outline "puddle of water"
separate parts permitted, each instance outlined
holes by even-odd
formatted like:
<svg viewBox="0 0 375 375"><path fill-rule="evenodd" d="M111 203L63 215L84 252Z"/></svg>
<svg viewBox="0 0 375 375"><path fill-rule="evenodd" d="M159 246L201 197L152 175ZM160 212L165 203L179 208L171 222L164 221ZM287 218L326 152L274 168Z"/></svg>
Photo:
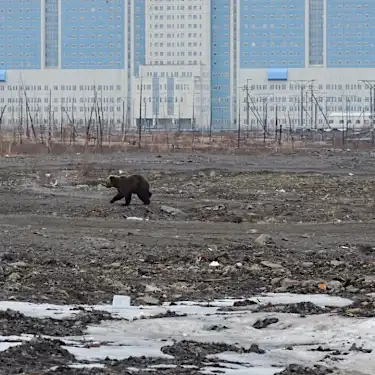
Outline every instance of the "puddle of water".
<svg viewBox="0 0 375 375"><path fill-rule="evenodd" d="M363 319L343 317L332 314L311 315L302 318L295 314L273 313L254 313L249 310L223 313L217 311L219 307L232 305L235 299L218 300L211 302L209 307L204 303L186 301L173 306L130 306L130 299L125 296L114 297L113 305L83 306L87 308L104 310L123 318L132 319L136 317L154 315L168 310L187 314L187 316L133 321L104 321L98 325L89 326L84 339L112 343L98 347L84 348L83 336L63 338L66 349L76 356L77 360L87 360L93 362L106 358L123 359L132 356L143 356L172 358L161 353L160 348L165 345L170 345L172 341L185 339L206 342L222 342L248 347L254 342L267 352L261 355L253 353L243 354L228 352L221 353L215 356L222 360L237 362L239 365L226 364L227 369L222 369L227 374L273 375L292 363L311 365L318 363L349 370L356 370L371 375L375 373L375 364L371 354L352 352L344 356L336 356L343 360L333 362L329 359L324 359L327 353L323 352L309 351L319 345L346 352L352 344L375 350L375 319ZM310 302L320 306L346 306L352 304L351 300L325 295L300 295L284 293L254 296L249 299L262 304L270 303L274 304ZM0 304L0 310L13 309L28 316L60 318L72 316L80 311L71 306L62 306L47 304L34 304L3 300ZM0 351L30 339L31 335L0 337ZM257 320L272 316L278 318L279 322L271 325L264 329L255 329L251 326ZM221 331L208 331L204 328L211 325L224 325L229 328ZM213 373L214 365L208 365L204 373ZM287 350L287 346L292 346L294 350ZM19 342L3 342L11 340Z"/></svg>

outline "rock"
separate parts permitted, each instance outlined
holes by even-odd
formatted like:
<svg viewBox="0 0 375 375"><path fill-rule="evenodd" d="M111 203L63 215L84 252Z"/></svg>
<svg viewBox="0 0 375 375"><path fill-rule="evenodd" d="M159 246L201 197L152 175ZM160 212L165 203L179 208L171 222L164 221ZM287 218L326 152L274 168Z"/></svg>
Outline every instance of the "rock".
<svg viewBox="0 0 375 375"><path fill-rule="evenodd" d="M343 265L345 265L345 262L343 261L333 260L329 263L333 266L336 267Z"/></svg>
<svg viewBox="0 0 375 375"><path fill-rule="evenodd" d="M325 375L330 374L334 371L332 370L320 365L315 365L312 368L303 366L304 365L295 364L291 363L293 364L290 364L281 372L276 373L275 375L307 375Z"/></svg>
<svg viewBox="0 0 375 375"><path fill-rule="evenodd" d="M261 261L261 265L263 265L265 267L273 269L280 269L284 267L281 264L277 263L275 263L267 261Z"/></svg>
<svg viewBox="0 0 375 375"><path fill-rule="evenodd" d="M179 209L164 205L160 207L161 211L165 212L172 215L181 214L183 214L183 212Z"/></svg>
<svg viewBox="0 0 375 375"><path fill-rule="evenodd" d="M268 327L269 325L277 323L279 321L278 318L264 318L266 319L258 320L253 324L253 328L260 329L262 329Z"/></svg>
<svg viewBox="0 0 375 375"><path fill-rule="evenodd" d="M362 347L357 347L355 343L353 343L349 350L349 351L353 351L367 353L371 353L372 351L372 349L365 349Z"/></svg>
<svg viewBox="0 0 375 375"><path fill-rule="evenodd" d="M15 262L8 265L15 268L19 267L20 268L28 267L27 266L29 265L25 262L21 261L17 262Z"/></svg>
<svg viewBox="0 0 375 375"><path fill-rule="evenodd" d="M148 293L161 292L161 289L155 286L151 285L146 285L145 288L145 292Z"/></svg>
<svg viewBox="0 0 375 375"><path fill-rule="evenodd" d="M262 270L262 269L258 264L254 264L247 269L251 272L258 272Z"/></svg>
<svg viewBox="0 0 375 375"><path fill-rule="evenodd" d="M82 184L74 186L77 188L75 189L83 189L81 190L86 189L87 189L90 187L86 184Z"/></svg>
<svg viewBox="0 0 375 375"><path fill-rule="evenodd" d="M136 303L142 305L159 305L161 304L159 299L156 298L148 295L144 295L146 296L136 298Z"/></svg>
<svg viewBox="0 0 375 375"><path fill-rule="evenodd" d="M302 287L306 288L318 286L321 282L322 281L310 279L308 280L306 280L302 281Z"/></svg>
<svg viewBox="0 0 375 375"><path fill-rule="evenodd" d="M295 280L286 278L281 281L281 287L286 288L288 288L300 285L300 282L297 280Z"/></svg>
<svg viewBox="0 0 375 375"><path fill-rule="evenodd" d="M15 283L21 279L21 275L17 272L13 272L7 277L7 281L13 283Z"/></svg>
<svg viewBox="0 0 375 375"><path fill-rule="evenodd" d="M265 354L265 350L261 349L257 344L251 344L251 345L248 351L251 353L261 354Z"/></svg>
<svg viewBox="0 0 375 375"><path fill-rule="evenodd" d="M328 289L333 290L338 290L342 289L342 284L343 286L342 282L341 282L337 280L334 280L327 282L326 285Z"/></svg>
<svg viewBox="0 0 375 375"><path fill-rule="evenodd" d="M374 284L375 282L375 276L366 275L363 282L365 284Z"/></svg>
<svg viewBox="0 0 375 375"><path fill-rule="evenodd" d="M122 266L121 262L114 262L110 264L109 267L112 268L120 268Z"/></svg>
<svg viewBox="0 0 375 375"><path fill-rule="evenodd" d="M302 265L302 267L306 268L310 268L313 267L314 263L312 262L303 262Z"/></svg>
<svg viewBox="0 0 375 375"><path fill-rule="evenodd" d="M234 307L243 306L259 305L256 302L246 299L244 300L235 301L233 304Z"/></svg>
<svg viewBox="0 0 375 375"><path fill-rule="evenodd" d="M277 278L273 278L271 281L271 285L275 286L279 285L281 281L283 278L281 277L275 277Z"/></svg>
<svg viewBox="0 0 375 375"><path fill-rule="evenodd" d="M263 246L267 245L268 243L272 242L272 237L270 235L266 234L262 234L256 238L255 242Z"/></svg>
<svg viewBox="0 0 375 375"><path fill-rule="evenodd" d="M238 268L235 266L227 265L229 266L225 266L223 270L223 275L231 274L236 273L238 272Z"/></svg>
<svg viewBox="0 0 375 375"><path fill-rule="evenodd" d="M210 177L213 178L216 176L216 172L215 171L211 171L210 173Z"/></svg>
<svg viewBox="0 0 375 375"><path fill-rule="evenodd" d="M359 290L360 289L355 287L351 285L347 287L346 290L347 292L352 293L358 293Z"/></svg>
<svg viewBox="0 0 375 375"><path fill-rule="evenodd" d="M228 327L224 325L219 324L215 324L213 325L204 325L202 328L207 331L215 331L219 332L223 330L228 329Z"/></svg>

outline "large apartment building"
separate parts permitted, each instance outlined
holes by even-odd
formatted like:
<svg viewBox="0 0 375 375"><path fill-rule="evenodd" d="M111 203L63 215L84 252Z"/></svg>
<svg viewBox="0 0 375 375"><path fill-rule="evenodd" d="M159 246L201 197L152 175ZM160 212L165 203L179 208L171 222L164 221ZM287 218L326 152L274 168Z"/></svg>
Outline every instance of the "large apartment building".
<svg viewBox="0 0 375 375"><path fill-rule="evenodd" d="M22 113L26 111L26 97L31 112L38 121L46 121L51 112L56 123L62 120L83 123L89 116L95 102L100 102L105 120L119 126L122 122L134 126L140 122L151 128L206 128L212 125L212 130L235 129L239 123L255 127L264 121L264 112L267 107L267 121L272 122L276 110L280 119L298 126L324 125L328 114L343 111L356 113L370 112L370 91L364 80L375 79L375 6L368 0L0 0L0 112L6 106L2 122L6 125L17 124Z"/></svg>

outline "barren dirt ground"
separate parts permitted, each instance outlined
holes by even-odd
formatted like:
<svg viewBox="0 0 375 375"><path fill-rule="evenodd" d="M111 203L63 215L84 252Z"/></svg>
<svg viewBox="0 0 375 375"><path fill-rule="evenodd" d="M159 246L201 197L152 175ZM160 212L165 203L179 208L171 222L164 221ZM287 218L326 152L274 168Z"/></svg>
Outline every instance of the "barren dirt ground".
<svg viewBox="0 0 375 375"><path fill-rule="evenodd" d="M13 157L0 159L0 298L36 302L85 304L110 303L114 294L131 295L134 304L184 300L207 300L226 297L244 297L263 292L327 293L356 299L355 309L343 310L339 313L366 316L375 315L375 302L368 294L375 290L375 154L324 151L307 154L257 156L120 153L105 155L80 155L53 157ZM149 179L153 195L149 213L135 195L129 207L121 207L122 202L108 203L116 191L100 186L100 179L121 170L125 173L140 173ZM48 323L42 322L20 323L26 319L10 313L1 315L2 335L14 333L14 327L22 327L18 333L48 333ZM127 374L117 365L108 366L106 370L77 370L62 368L53 374ZM11 365L5 351L0 357L0 373L11 374ZM55 327L54 336L70 334L71 327ZM176 370L158 370L162 374L199 373L194 371ZM131 220L135 216L149 219L144 221ZM18 357L12 352L10 359Z"/></svg>

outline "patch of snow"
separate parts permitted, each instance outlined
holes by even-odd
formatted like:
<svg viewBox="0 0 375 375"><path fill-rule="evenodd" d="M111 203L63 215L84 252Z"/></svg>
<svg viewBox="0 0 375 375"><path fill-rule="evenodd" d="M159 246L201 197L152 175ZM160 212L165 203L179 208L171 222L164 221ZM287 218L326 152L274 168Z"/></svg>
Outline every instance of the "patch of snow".
<svg viewBox="0 0 375 375"><path fill-rule="evenodd" d="M224 342L248 348L254 342L267 352L264 354L223 352L212 357L237 363L226 363L226 369L221 369L228 375L272 375L283 370L290 362L310 366L316 363L349 371L361 371L363 375L371 375L375 373L375 362L370 354L348 350L354 342L358 347L375 350L375 318L352 318L329 314L308 315L304 319L295 314L263 312L253 312L249 310L218 312L218 308L224 306L232 306L235 299L216 300L210 303L185 301L171 307L166 303L161 306L131 306L129 296L115 296L112 305L82 306L89 310L105 310L118 317L126 318L131 321L104 321L98 325L88 326L85 336L69 337L62 338L68 351L75 355L78 360L91 360L93 366L97 366L97 361L105 358L122 359L132 356L143 356L172 358L160 352L161 346L173 344L173 340L192 340L204 342ZM341 307L350 305L352 300L326 295L302 295L283 293L253 296L249 299L260 304L280 304L304 302L311 302L319 306L334 306ZM48 304L37 304L9 301L1 301L0 310L12 309L33 317L51 317L56 319L74 316L81 311L72 306L63 306ZM30 339L32 335L0 337L0 352ZM153 319L131 320L138 317L155 315L168 310L187 314L187 316ZM310 351L319 346L350 353L336 356L340 361L333 361L326 357L327 352ZM275 316L279 321L263 329L256 329L252 327L256 320ZM224 325L229 328L219 331L207 331L205 327L212 325ZM88 348L83 346L88 340L104 343L100 346ZM207 364L203 372L208 374L217 369L213 364ZM291 346L293 350L286 349Z"/></svg>

